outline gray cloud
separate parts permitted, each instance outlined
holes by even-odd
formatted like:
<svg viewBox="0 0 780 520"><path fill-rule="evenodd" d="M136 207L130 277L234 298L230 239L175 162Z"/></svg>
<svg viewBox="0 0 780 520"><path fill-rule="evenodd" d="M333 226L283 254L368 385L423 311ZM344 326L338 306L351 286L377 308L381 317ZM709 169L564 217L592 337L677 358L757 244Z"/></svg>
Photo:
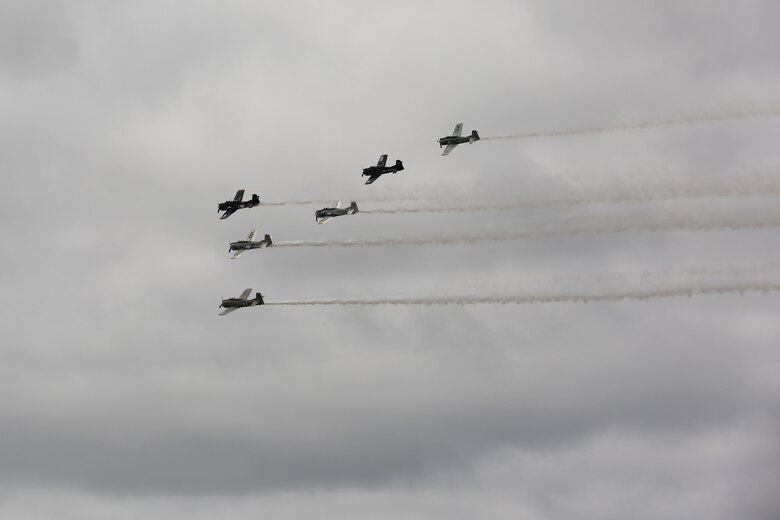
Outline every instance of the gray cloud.
<svg viewBox="0 0 780 520"><path fill-rule="evenodd" d="M650 121L777 100L777 6L757 0L735 6L730 3L548 2L320 3L272 4L144 2L129 5L41 2L0 6L0 149L6 174L0 195L3 352L0 356L0 513L14 518L151 516L256 518L258 510L280 517L451 517L540 518L776 517L777 433L777 297L768 294L709 296L665 301L466 308L259 308L217 318L219 300L252 286L275 301L470 292L604 289L604 272L617 284L622 274L772 264L780 254L776 229L560 236L477 246L267 250L229 262L226 245L254 228L283 240L467 234L515 226L537 230L561 221L580 223L605 218L626 226L625 214L771 217L776 181L778 121L772 118L716 122L630 132L477 143L442 158L435 141L457 122L494 136ZM266 200L430 197L438 204L554 200L640 191L648 186L682 186L697 193L721 185L767 197L654 198L599 205L524 207L500 212L366 215L314 226L313 205L259 207L218 222L215 205L242 187ZM382 153L404 160L408 170L365 187L359 173Z"/></svg>

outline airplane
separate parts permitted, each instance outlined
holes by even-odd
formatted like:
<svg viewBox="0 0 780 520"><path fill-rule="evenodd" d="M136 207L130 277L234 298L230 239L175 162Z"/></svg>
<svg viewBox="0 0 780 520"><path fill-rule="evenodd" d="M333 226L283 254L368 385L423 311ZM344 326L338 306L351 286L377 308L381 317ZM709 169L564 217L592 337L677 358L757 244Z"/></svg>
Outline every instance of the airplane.
<svg viewBox="0 0 780 520"><path fill-rule="evenodd" d="M322 224L334 217L345 215L352 215L358 212L358 207L356 202L352 201L350 206L342 209L340 200L335 205L335 207L328 207L315 211L315 219L318 224Z"/></svg>
<svg viewBox="0 0 780 520"><path fill-rule="evenodd" d="M376 166L373 166L363 169L362 176L369 176L369 178L366 182L365 185L371 184L375 181L382 175L389 173L395 173L404 169L403 164L401 160L396 160L395 166L386 166L387 155L381 155Z"/></svg>
<svg viewBox="0 0 780 520"><path fill-rule="evenodd" d="M266 234L263 240L259 241L253 241L257 231L253 229L245 240L238 241L230 243L229 251L235 251L235 252L231 259L235 259L236 258L248 250L268 247L272 245L272 240L270 235Z"/></svg>
<svg viewBox="0 0 780 520"><path fill-rule="evenodd" d="M471 136L461 137L461 133L463 124L458 122L455 127L452 135L443 137L437 140L440 146L445 148L441 156L446 156L459 144L472 143L480 139L477 131L472 129Z"/></svg>
<svg viewBox="0 0 780 520"><path fill-rule="evenodd" d="M247 299L252 290L251 288L246 288L238 298L233 298L223 299L220 308L226 308L218 315L225 315L240 308L255 306L265 304L262 295L258 292L254 299Z"/></svg>
<svg viewBox="0 0 780 520"><path fill-rule="evenodd" d="M253 194L251 199L247 201L242 201L245 190L240 188L237 192L233 200L229 200L222 203L218 204L218 212L222 211L226 212L219 219L225 219L227 218L239 209L246 208L251 208L261 204L257 194Z"/></svg>

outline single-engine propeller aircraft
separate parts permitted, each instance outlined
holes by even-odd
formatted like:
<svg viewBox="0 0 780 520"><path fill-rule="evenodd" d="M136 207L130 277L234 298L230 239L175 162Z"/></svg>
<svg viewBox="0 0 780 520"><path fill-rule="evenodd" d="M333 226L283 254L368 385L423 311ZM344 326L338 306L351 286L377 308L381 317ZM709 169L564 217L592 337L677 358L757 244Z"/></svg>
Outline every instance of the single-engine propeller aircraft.
<svg viewBox="0 0 780 520"><path fill-rule="evenodd" d="M334 217L345 215L353 215L359 211L356 201L352 201L350 206L341 208L341 201L338 201L335 205L335 207L328 207L315 211L315 219L318 224L322 224Z"/></svg>
<svg viewBox="0 0 780 520"><path fill-rule="evenodd" d="M255 306L264 304L263 297L258 291L254 299L247 299L252 290L251 288L246 288L238 298L231 298L223 299L220 308L226 309L219 314L224 315L241 308Z"/></svg>
<svg viewBox="0 0 780 520"><path fill-rule="evenodd" d="M270 235L266 234L263 240L258 241L254 241L257 231L253 229L245 240L238 241L230 243L229 251L235 251L235 252L231 259L235 259L236 258L248 250L268 247L272 245L272 240Z"/></svg>
<svg viewBox="0 0 780 520"><path fill-rule="evenodd" d="M472 143L480 139L477 131L473 129L470 136L461 137L463 123L458 123L455 127L452 135L443 137L438 140L440 147L445 147L442 156L446 156L459 144Z"/></svg>
<svg viewBox="0 0 780 520"><path fill-rule="evenodd" d="M222 211L226 212L219 219L225 219L234 213L239 209L246 208L251 208L261 204L257 194L253 194L251 199L247 201L243 201L244 189L237 190L237 192L233 200L229 200L222 203L218 204L218 212Z"/></svg>
<svg viewBox="0 0 780 520"><path fill-rule="evenodd" d="M381 156L376 166L372 166L363 169L362 176L367 176L370 178L366 181L365 185L371 184L375 181L382 175L389 173L395 173L404 170L403 164L401 160L396 160L395 166L386 166L387 156L386 154Z"/></svg>

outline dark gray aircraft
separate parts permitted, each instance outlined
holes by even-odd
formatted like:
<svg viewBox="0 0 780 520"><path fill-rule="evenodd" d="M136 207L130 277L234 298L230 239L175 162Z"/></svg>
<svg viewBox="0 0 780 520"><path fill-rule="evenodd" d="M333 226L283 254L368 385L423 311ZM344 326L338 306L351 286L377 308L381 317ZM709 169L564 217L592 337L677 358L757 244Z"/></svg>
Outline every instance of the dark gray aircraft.
<svg viewBox="0 0 780 520"><path fill-rule="evenodd" d="M452 135L443 137L437 140L441 147L445 147L442 156L446 156L459 144L472 143L480 139L480 138L476 130L471 131L471 136L461 137L463 123L457 123Z"/></svg>
<svg viewBox="0 0 780 520"><path fill-rule="evenodd" d="M396 160L395 166L386 166L387 156L386 154L381 156L376 166L365 168L363 170L362 176L369 176L369 179L366 181L365 185L371 184L375 181L382 175L389 173L395 173L404 170L403 164L401 160Z"/></svg>
<svg viewBox="0 0 780 520"><path fill-rule="evenodd" d="M239 209L246 208L251 208L261 204L257 194L253 194L251 199L247 201L243 201L244 189L237 190L237 192L233 200L229 200L222 203L218 204L218 212L222 211L226 212L219 219L225 219L234 213Z"/></svg>
<svg viewBox="0 0 780 520"><path fill-rule="evenodd" d="M219 314L224 315L241 308L255 306L265 304L262 295L258 292L254 299L247 299L252 290L251 288L246 288L238 298L233 298L223 299L220 308L224 308L226 309Z"/></svg>
<svg viewBox="0 0 780 520"><path fill-rule="evenodd" d="M335 205L335 207L328 207L315 211L315 219L318 224L323 224L333 217L345 215L352 215L358 212L358 207L356 202L352 201L350 206L343 208L341 206L341 201L338 201Z"/></svg>
<svg viewBox="0 0 780 520"><path fill-rule="evenodd" d="M263 240L258 241L254 241L257 231L253 229L245 240L238 241L230 243L229 251L235 251L235 252L231 259L235 259L236 258L248 250L268 247L272 245L272 240L270 235L266 234Z"/></svg>

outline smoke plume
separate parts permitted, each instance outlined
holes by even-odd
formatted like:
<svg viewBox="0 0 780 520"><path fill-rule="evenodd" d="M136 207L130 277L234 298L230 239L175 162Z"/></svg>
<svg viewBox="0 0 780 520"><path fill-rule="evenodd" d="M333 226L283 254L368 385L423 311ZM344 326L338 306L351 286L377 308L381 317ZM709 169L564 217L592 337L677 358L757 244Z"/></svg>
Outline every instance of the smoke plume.
<svg viewBox="0 0 780 520"><path fill-rule="evenodd" d="M657 299L681 297L692 297L698 295L718 295L738 293L742 294L750 292L759 293L770 293L780 292L780 282L769 284L738 283L734 284L727 283L704 286L696 284L685 287L679 287L660 289L619 291L611 292L499 295L472 295L408 298L368 299L333 299L266 302L266 305L287 306L320 306L328 305L353 306L412 305L431 306L454 305L462 306L469 305L496 304L506 305L510 304L521 305L548 303L572 303L611 302L625 300L645 301Z"/></svg>
<svg viewBox="0 0 780 520"><path fill-rule="evenodd" d="M608 133L646 129L679 126L684 125L717 122L728 120L745 119L780 116L780 107L774 106L766 106L737 110L712 112L686 115L664 119L633 122L599 127L561 130L545 132L534 132L500 136L484 137L481 140L492 140L523 139Z"/></svg>
<svg viewBox="0 0 780 520"><path fill-rule="evenodd" d="M392 305L417 305L430 306L453 305L509 304L522 305L549 303L571 303L610 302L627 300L642 301L666 298L689 297L700 295L713 295L780 292L780 266L771 264L754 266L697 267L685 270L650 272L631 277L611 275L589 276L586 284L591 285L595 281L599 286L589 290L566 290L532 293L528 292L510 293L503 291L494 291L490 294L462 295L429 295L420 297L390 298L344 298L267 302L266 305L289 306L343 305L369 306ZM569 280L550 281L544 285L584 285L583 280Z"/></svg>
<svg viewBox="0 0 780 520"><path fill-rule="evenodd" d="M366 209L360 211L366 214L430 213L456 212L455 213L547 208L565 206L583 206L599 204L612 204L646 202L656 202L687 199L712 198L736 198L780 196L780 183L770 179L759 181L744 180L738 184L684 185L651 186L647 185L639 185L622 190L606 189L595 192L574 194L568 197L543 200L524 200L495 202L476 205L427 206L421 207Z"/></svg>
<svg viewBox="0 0 780 520"><path fill-rule="evenodd" d="M351 239L303 240L274 243L274 247L358 247L381 246L448 245L460 245L577 235L631 232L656 232L673 231L706 232L717 230L739 230L773 228L780 227L780 215L769 215L749 214L745 215L673 214L646 215L638 214L616 214L576 217L543 224L535 228L480 233L444 235Z"/></svg>

